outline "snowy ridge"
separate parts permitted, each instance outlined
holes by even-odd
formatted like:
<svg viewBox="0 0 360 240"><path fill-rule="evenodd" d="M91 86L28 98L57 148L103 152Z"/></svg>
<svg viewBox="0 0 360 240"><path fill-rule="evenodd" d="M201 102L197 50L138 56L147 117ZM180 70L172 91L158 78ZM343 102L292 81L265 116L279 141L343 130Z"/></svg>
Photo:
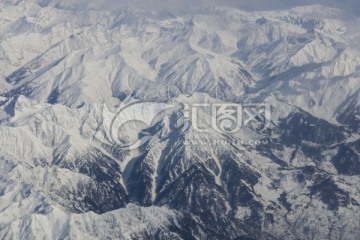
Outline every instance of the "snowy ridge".
<svg viewBox="0 0 360 240"><path fill-rule="evenodd" d="M0 1L0 153L0 239L141 239L354 239L359 235L360 191L360 147L359 78L360 52L357 44L359 19L336 9L319 6L302 7L284 11L248 12L236 9L215 7L201 9L188 15L150 14L139 11L76 10L70 1L24 1ZM120 135L133 131L134 137L145 132L151 136L150 141L133 152L99 140L93 135L103 123L103 106L114 112L129 95L143 102L154 102L176 106L144 128L134 124L119 131ZM184 116L179 109L186 104L207 103L270 103L273 111L269 130L261 131L255 125L246 127L235 133L220 133L211 127L211 113L205 109L198 110L201 125L207 132L194 131L193 125L183 130ZM151 108L142 113L150 116Z"/></svg>

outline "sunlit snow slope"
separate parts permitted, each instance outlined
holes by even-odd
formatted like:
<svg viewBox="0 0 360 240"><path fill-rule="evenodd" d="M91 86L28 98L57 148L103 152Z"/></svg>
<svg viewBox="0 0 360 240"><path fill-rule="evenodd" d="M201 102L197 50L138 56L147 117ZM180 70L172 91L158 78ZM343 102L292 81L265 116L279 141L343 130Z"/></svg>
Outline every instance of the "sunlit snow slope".
<svg viewBox="0 0 360 240"><path fill-rule="evenodd" d="M322 6L309 6L280 11L249 12L228 8L212 7L195 10L187 15L178 15L167 12L153 13L130 11L80 10L67 1L0 0L0 239L356 239L360 234L360 83L360 19L342 11ZM130 151L99 140L94 135L103 122L103 105L115 111L129 95L140 101L175 105L163 118L157 118L142 132L133 130L133 136L146 132L152 139L138 149ZM180 107L185 104L220 103L266 103L272 105L271 126L265 130L252 126L246 126L236 133L220 133L209 127L208 132L198 132L192 126L184 128L178 126L185 121ZM199 111L199 119L211 119L209 111Z"/></svg>

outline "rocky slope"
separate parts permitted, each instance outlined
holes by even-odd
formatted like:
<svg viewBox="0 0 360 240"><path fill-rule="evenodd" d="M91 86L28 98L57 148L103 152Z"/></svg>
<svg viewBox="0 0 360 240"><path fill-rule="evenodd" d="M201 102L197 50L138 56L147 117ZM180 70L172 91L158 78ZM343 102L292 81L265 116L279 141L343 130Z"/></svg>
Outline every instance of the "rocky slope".
<svg viewBox="0 0 360 240"><path fill-rule="evenodd" d="M320 6L301 7L285 11L247 12L235 9L213 7L202 9L188 15L165 13L151 14L139 11L82 10L53 1L0 1L0 239L355 239L360 233L360 197L359 76L360 50L357 44L359 19L339 10ZM212 114L206 107L198 109L199 126L207 131L197 131L194 121L186 128L186 105L264 103L271 105L271 122L266 129L252 121L235 133L217 131L211 124ZM124 105L129 95L141 103L154 103L172 106L146 126L135 124L119 129L119 133L133 137L150 136L144 145L132 150L121 147L102 130L104 122L104 105L111 112ZM143 116L151 116L155 110L147 106L141 111ZM106 134L99 138L98 132Z"/></svg>

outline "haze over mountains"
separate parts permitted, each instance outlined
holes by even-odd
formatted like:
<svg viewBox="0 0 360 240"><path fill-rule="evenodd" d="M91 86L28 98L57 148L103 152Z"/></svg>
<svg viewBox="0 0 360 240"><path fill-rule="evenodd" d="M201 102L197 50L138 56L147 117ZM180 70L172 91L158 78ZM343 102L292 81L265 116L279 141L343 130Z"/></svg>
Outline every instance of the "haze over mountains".
<svg viewBox="0 0 360 240"><path fill-rule="evenodd" d="M171 11L118 10L113 11L96 8L84 10L70 1L0 1L0 239L356 239L360 230L360 135L359 86L360 74L359 17L344 10L317 5L270 11L246 11L230 7L199 7L189 13L175 13ZM135 124L119 129L119 134L148 135L151 139L139 148L131 151L97 138L96 133L104 122L104 105L113 112L123 105L129 95L140 102L176 105L145 128ZM271 104L271 126L265 130L255 124L246 125L236 133L218 132L210 126L211 113L205 109L198 110L199 118L208 131L199 133L194 127L184 128L184 104ZM152 115L148 108L144 115Z"/></svg>

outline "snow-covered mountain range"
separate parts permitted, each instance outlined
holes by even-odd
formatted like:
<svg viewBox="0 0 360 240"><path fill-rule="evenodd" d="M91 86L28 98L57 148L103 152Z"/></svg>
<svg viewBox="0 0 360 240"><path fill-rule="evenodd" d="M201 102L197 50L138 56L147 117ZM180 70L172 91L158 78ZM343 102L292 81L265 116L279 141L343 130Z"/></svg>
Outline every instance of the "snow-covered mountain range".
<svg viewBox="0 0 360 240"><path fill-rule="evenodd" d="M360 18L337 9L316 5L278 11L248 12L233 8L217 7L200 8L188 14L175 14L165 11L153 13L133 10L116 11L93 9L81 10L67 1L21 0L0 0L0 239L357 239L360 234L360 31ZM104 108L115 111L126 102L129 95L141 103L155 103L174 106L146 127L134 124L119 130L119 134L130 134L131 138L146 133L150 139L136 149L130 150L98 138L96 134L104 122ZM206 132L196 130L193 123L184 129L186 118L184 105L211 104L267 104L271 106L271 124L265 130L251 123L235 133L217 131L210 126L211 113L202 107L198 112L201 125L208 127ZM151 108L145 108L142 115L151 115Z"/></svg>

